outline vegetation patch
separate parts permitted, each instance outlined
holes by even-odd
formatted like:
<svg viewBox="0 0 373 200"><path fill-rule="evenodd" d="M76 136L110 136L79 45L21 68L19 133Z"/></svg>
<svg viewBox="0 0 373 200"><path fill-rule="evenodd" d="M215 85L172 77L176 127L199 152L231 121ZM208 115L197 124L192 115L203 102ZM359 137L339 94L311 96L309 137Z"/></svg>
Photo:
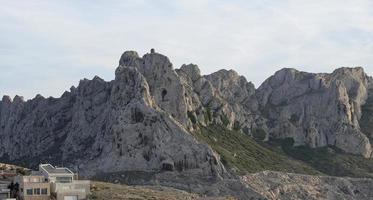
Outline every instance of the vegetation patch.
<svg viewBox="0 0 373 200"><path fill-rule="evenodd" d="M314 175L320 175L359 177L366 177L373 178L373 159L366 159L361 156L357 155L348 154L335 147L312 148L305 146L293 147L294 142L293 139L271 140L268 142L257 141L243 133L236 131L232 131L220 125L214 125L206 127L201 127L201 132L196 134L198 139L210 145L221 157L221 161L227 168L240 174L251 173L267 170L298 173Z"/></svg>
<svg viewBox="0 0 373 200"><path fill-rule="evenodd" d="M188 117L193 124L196 124L197 122L197 120L193 112L188 111L187 113Z"/></svg>
<svg viewBox="0 0 373 200"><path fill-rule="evenodd" d="M254 128L256 129L253 129L252 135L255 140L259 141L263 141L266 137L266 133L263 129L259 128Z"/></svg>
<svg viewBox="0 0 373 200"><path fill-rule="evenodd" d="M368 177L373 178L373 159L366 159L361 156L344 153L343 151L335 147L312 148L305 146L293 147L293 139L286 139L284 140L273 140L266 144L267 148L276 149L289 156L290 158L298 160L308 164L310 166L316 170L328 175L335 176L363 177Z"/></svg>
<svg viewBox="0 0 373 200"><path fill-rule="evenodd" d="M265 170L281 171L288 172L310 174L321 174L320 172L307 165L300 161L291 158L282 153L279 153L274 150L264 147L245 134L237 131L232 131L220 125L214 125L206 127L201 127L200 133L195 133L198 139L210 145L216 152L220 154L222 163L229 169L238 173L239 174L253 173Z"/></svg>
<svg viewBox="0 0 373 200"><path fill-rule="evenodd" d="M225 127L227 127L229 124L229 119L226 114L223 113L220 117L222 122Z"/></svg>
<svg viewBox="0 0 373 200"><path fill-rule="evenodd" d="M205 111L204 116L206 124L209 124L207 123L212 121L212 114L211 109L208 105L208 107L206 107L206 113Z"/></svg>
<svg viewBox="0 0 373 200"><path fill-rule="evenodd" d="M237 131L241 130L241 125L239 121L235 121L233 127L234 130Z"/></svg>

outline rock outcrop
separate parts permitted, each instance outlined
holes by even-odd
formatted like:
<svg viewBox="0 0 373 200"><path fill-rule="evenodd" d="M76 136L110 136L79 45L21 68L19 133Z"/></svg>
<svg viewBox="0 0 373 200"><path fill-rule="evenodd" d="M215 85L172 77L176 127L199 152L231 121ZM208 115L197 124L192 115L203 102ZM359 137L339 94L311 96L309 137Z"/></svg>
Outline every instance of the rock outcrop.
<svg viewBox="0 0 373 200"><path fill-rule="evenodd" d="M262 115L267 119L266 126L269 136L275 138L285 138L289 137L294 139L296 145L308 145L312 147L317 147L333 145L345 151L350 153L363 155L365 157L370 157L372 152L372 148L368 138L360 129L359 123L362 113L361 109L368 97L368 82L369 78L364 72L362 68L340 68L329 74L315 74L298 71L294 69L284 69L277 72L263 83L258 89L256 94L260 103Z"/></svg>
<svg viewBox="0 0 373 200"><path fill-rule="evenodd" d="M255 88L253 84L249 82L242 76L240 76L234 71L221 70L213 74L202 76L199 71L198 66L192 64L188 65L184 65L176 71L180 77L185 88L185 95L187 100L188 116L192 124L208 125L214 123L222 124L231 129L242 130L250 135L252 129L256 126L257 121L260 121L261 117L258 110L258 103L255 94Z"/></svg>
<svg viewBox="0 0 373 200"><path fill-rule="evenodd" d="M228 125L234 123L228 118L214 114L228 112L234 116L234 111L220 95L219 91L213 87L213 80L223 79L225 74L231 73L236 79L231 81L232 87L241 88L243 78L232 72L223 72L211 78L202 78L197 67L186 66L182 68L185 72L182 76L180 70L175 71L167 57L154 52L147 54L140 58L136 52L131 51L123 53L115 73L115 80L107 82L97 76L90 80L85 79L80 81L78 87L73 87L59 98L45 98L39 95L25 102L22 97L16 96L13 100L5 95L0 103L0 156L2 161L13 163L26 163L26 166L33 167L40 163L47 162L57 165L65 165L79 171L80 175L91 176L99 174L119 172L125 174L143 172L158 174L154 184L169 184L182 188L215 195L237 193L228 185L234 185L241 190L239 181L229 179L233 176L226 171L217 154L208 146L197 141L189 132L198 129L197 122L205 124L225 120ZM239 195L246 199L256 193L241 191ZM176 178L180 176L190 178L196 186L192 187L184 179ZM208 185L221 185L220 190L213 187L205 189ZM251 89L252 96L256 90L249 83L247 90ZM199 89L195 91L193 80L199 83ZM198 92L206 95L200 96Z"/></svg>
<svg viewBox="0 0 373 200"><path fill-rule="evenodd" d="M22 98L17 96L12 100L5 96L1 102L0 119L0 156L3 161L20 162L36 165L41 162L50 162L57 165L64 164L78 170L82 175L91 176L98 173L122 171L142 171L157 172L170 171L176 174L183 173L197 177L208 177L212 180L219 180L228 175L218 157L207 145L199 143L180 123L186 120L186 112L180 112L177 107L162 103L162 96L155 94L156 90L154 85L149 85L146 76L141 73L139 68L132 66L120 65L115 71L115 80L108 82L96 77L92 80L82 80L77 88L72 87L70 92L66 92L59 98L44 98L39 95L33 99L25 102ZM176 98L168 102L176 104L182 96L176 96L176 92L182 87L174 89L172 84L158 82L158 78L150 79L149 84L165 84L164 87L169 90L170 98ZM166 57L159 55L146 55L146 67L158 67L157 59L167 62ZM169 77L177 77L176 73L170 73ZM169 67L166 63L163 68Z"/></svg>
<svg viewBox="0 0 373 200"><path fill-rule="evenodd" d="M371 141L372 141L373 135L373 81L371 77L369 80L368 93L368 97L365 104L362 107L362 114L359 124L361 128L362 132L366 134L370 140Z"/></svg>
<svg viewBox="0 0 373 200"><path fill-rule="evenodd" d="M154 124L159 125L169 121L177 128L167 131L173 134L174 130L182 135L186 135L199 129L200 125L204 126L214 123L222 124L231 129L241 130L249 135L258 130L266 134L266 138L293 138L296 145L307 145L314 147L333 145L347 152L370 157L372 150L368 137L372 137L369 129L372 119L369 104L372 100L373 80L364 73L363 68L340 68L329 74L317 74L302 72L292 69L282 69L269 78L256 90L253 84L232 70L221 70L212 74L203 76L197 65L189 64L175 70L167 57L153 51L141 57L134 51L128 51L122 54L116 74L116 79L108 83L96 76L93 80L83 79L77 88L72 87L70 92L66 92L59 98L45 98L39 95L26 102L19 96L12 98L4 96L0 104L0 134L4 136L0 148L0 156L12 159L19 159L35 156L47 151L51 154L58 152L66 159L77 152L81 153L90 148L95 148L95 151L87 151L90 157L95 158L104 151L111 152L105 144L101 144L103 139L121 154L131 149L122 148L132 142L133 138L126 143L117 129L126 132L123 127L142 129ZM33 136L19 140L25 135ZM156 168L152 165L147 162L146 166ZM158 128L163 133L166 128ZM65 151L61 152L57 151L60 147ZM40 145L28 146L36 143ZM165 156L164 160L171 160ZM56 155L47 155L52 158Z"/></svg>
<svg viewBox="0 0 373 200"><path fill-rule="evenodd" d="M254 190L263 195L266 199L273 200L283 199L284 200L302 200L306 199L311 200L366 200L373 199L373 193L371 187L373 183L373 179L353 178L346 178L323 176L314 176L268 171L248 175L242 178L243 182L247 183L248 186L253 188Z"/></svg>
<svg viewBox="0 0 373 200"><path fill-rule="evenodd" d="M70 166L87 176L93 176L98 174L144 172L154 174L151 184L158 184L158 180L169 185L176 184L180 188L186 188L202 193L209 193L202 189L210 185L209 190L214 195L235 193L235 190L243 190L240 183L228 181L233 175L226 171L217 154L208 146L197 141L193 135L198 133L199 127L214 124L220 124L228 128L241 131L251 136L259 132L266 134L265 140L273 138L293 138L296 145L307 145L314 147L333 145L347 152L367 157L371 157L372 149L369 139L373 134L370 130L370 124L373 120L373 80L364 73L363 68L340 68L330 74L317 74L302 72L292 69L282 69L269 78L257 89L242 76L231 70L221 70L209 75L202 75L196 64L183 65L180 69L174 69L168 57L152 51L141 57L134 51L124 52L120 58L119 65L115 72L115 80L108 82L98 77L81 80L77 87L73 87L59 98L45 98L39 95L28 101L19 96L12 98L4 96L0 103L0 159L5 162L16 163L27 163L30 168L41 162L48 162ZM199 181L197 186L189 186L194 183L178 177L190 177ZM251 192L242 192L240 198L246 198L255 193ZM227 186L236 185L233 189ZM213 191L215 186L220 189Z"/></svg>
<svg viewBox="0 0 373 200"><path fill-rule="evenodd" d="M185 128L190 131L198 129L197 124L202 125L207 125L213 123L218 123L223 124L230 128L244 129L249 134L255 123L255 119L259 118L258 111L258 105L255 95L255 89L254 85L246 81L244 77L239 75L234 71L221 70L210 75L202 76L197 65L192 64L184 65L179 69L174 70L168 58L155 52L145 55L141 58L134 52L126 52L121 56L120 65L131 66L135 66L145 77L149 85L151 95L153 96L156 104L163 110L168 113Z"/></svg>

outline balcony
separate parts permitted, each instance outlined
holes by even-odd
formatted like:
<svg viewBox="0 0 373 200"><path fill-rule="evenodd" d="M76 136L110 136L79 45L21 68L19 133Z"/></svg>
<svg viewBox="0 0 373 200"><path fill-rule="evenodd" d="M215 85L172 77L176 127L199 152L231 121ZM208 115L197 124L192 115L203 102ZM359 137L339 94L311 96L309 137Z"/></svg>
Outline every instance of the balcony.
<svg viewBox="0 0 373 200"><path fill-rule="evenodd" d="M84 193L89 194L90 190L90 181L88 180L74 180L73 182L69 183L52 183L51 186L51 191L57 193L73 193L80 194Z"/></svg>

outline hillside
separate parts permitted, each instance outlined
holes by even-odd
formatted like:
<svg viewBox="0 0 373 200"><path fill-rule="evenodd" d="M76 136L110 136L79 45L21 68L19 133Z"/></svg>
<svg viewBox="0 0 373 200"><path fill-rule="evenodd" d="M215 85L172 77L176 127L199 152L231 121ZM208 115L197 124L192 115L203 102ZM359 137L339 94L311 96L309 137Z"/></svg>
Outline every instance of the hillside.
<svg viewBox="0 0 373 200"><path fill-rule="evenodd" d="M215 197L211 198L207 197L201 197L200 195L188 193L183 191L178 190L164 187L156 186L128 186L124 185L107 183L103 182L93 182L91 190L92 193L90 197L93 200L109 200L107 199L114 200L234 200L234 198L228 197Z"/></svg>
<svg viewBox="0 0 373 200"><path fill-rule="evenodd" d="M308 147L304 146L294 147L292 140L286 139L288 140L282 140L272 141L266 144L265 146L271 149L274 149L288 156L289 158L301 161L314 169L323 173L324 174L332 176L353 177L359 177L361 178L366 177L373 178L373 159L366 159L360 156L355 155L346 153L339 149L332 146L319 148L315 149Z"/></svg>
<svg viewBox="0 0 373 200"><path fill-rule="evenodd" d="M267 170L302 174L317 175L324 175L348 177L366 177L373 178L373 160L364 158L360 156L345 153L334 147L324 147L315 149L303 146L298 147L294 147L292 139L276 140L271 140L267 142L262 142L246 136L245 134L233 130L229 130L219 125L202 127L200 133L195 134L200 140L209 144L221 156L221 160L224 165L231 170L239 174L255 173Z"/></svg>
<svg viewBox="0 0 373 200"><path fill-rule="evenodd" d="M261 194L267 199L272 200L286 199L287 200L301 200L305 199L310 200L351 200L372 199L373 197L372 187L373 179L344 178L323 176L312 176L296 174L266 171L248 175L241 179L256 191Z"/></svg>
<svg viewBox="0 0 373 200"><path fill-rule="evenodd" d="M229 130L221 126L215 125L216 126L202 127L200 133L195 134L197 138L209 144L221 156L221 160L224 165L233 171L241 175L258 172L265 170L299 173L308 174L321 174L321 173L305 163L291 158L282 152L275 149L267 148L241 132Z"/></svg>
<svg viewBox="0 0 373 200"><path fill-rule="evenodd" d="M159 185L177 188L202 195L215 196L234 196L241 199L260 198L259 194L247 187L238 179L239 175L267 170L271 170L318 175L322 174L344 176L371 177L372 167L371 157L372 151L371 143L372 99L373 79L367 75L362 67L336 69L333 73L309 73L287 68L277 71L258 88L234 71L223 69L208 75L202 75L197 65L189 64L176 69L167 57L152 50L141 57L134 51L124 51L115 72L115 80L106 81L96 76L91 80L82 78L77 87L72 87L58 98L38 96L26 101L20 96L4 96L0 103L0 161L20 164L33 169L40 163L50 163L54 165L62 165L78 170L82 176L104 180L143 185Z"/></svg>

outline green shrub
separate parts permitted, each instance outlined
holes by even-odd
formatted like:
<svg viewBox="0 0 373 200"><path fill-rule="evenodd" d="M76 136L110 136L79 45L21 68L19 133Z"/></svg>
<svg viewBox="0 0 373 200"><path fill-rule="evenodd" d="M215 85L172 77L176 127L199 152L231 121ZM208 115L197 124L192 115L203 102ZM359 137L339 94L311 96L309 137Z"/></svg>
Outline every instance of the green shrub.
<svg viewBox="0 0 373 200"><path fill-rule="evenodd" d="M220 117L222 122L225 127L227 127L229 124L229 119L226 114L223 113Z"/></svg>
<svg viewBox="0 0 373 200"><path fill-rule="evenodd" d="M258 141L263 141L266 137L266 133L263 129L259 128L255 128L254 130L253 128L252 134L253 138Z"/></svg>
<svg viewBox="0 0 373 200"><path fill-rule="evenodd" d="M206 112L205 110L204 116L206 124L207 124L212 121L212 116L211 109L208 105L208 107L206 107Z"/></svg>
<svg viewBox="0 0 373 200"><path fill-rule="evenodd" d="M22 168L16 168L16 172L17 174L26 175L26 171Z"/></svg>
<svg viewBox="0 0 373 200"><path fill-rule="evenodd" d="M193 112L188 111L187 113L188 117L193 124L196 124L197 122L197 120Z"/></svg>
<svg viewBox="0 0 373 200"><path fill-rule="evenodd" d="M241 130L241 126L239 121L235 121L233 126L233 130L237 131L240 130Z"/></svg>

